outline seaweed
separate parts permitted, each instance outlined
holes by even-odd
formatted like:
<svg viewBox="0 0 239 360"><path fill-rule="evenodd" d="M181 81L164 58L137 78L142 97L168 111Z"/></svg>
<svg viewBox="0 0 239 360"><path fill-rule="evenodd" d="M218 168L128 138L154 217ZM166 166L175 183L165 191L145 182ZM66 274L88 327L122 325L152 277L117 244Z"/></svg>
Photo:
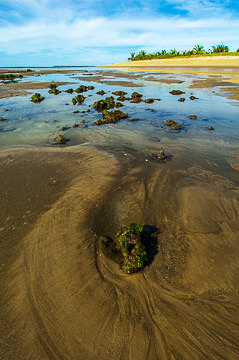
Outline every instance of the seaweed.
<svg viewBox="0 0 239 360"><path fill-rule="evenodd" d="M128 274L131 274L142 270L145 265L148 261L146 251L146 247L144 243L145 241L145 234L143 226L135 223L131 223L130 225L123 225L121 229L118 231L114 237L114 241L116 245L116 248L120 251L123 256L123 260L121 264L121 269Z"/></svg>

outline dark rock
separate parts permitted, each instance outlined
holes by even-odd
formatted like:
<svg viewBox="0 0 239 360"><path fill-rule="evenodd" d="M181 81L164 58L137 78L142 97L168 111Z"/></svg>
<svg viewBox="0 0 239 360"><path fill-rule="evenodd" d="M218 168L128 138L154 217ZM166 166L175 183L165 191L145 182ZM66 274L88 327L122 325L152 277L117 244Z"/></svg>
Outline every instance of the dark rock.
<svg viewBox="0 0 239 360"><path fill-rule="evenodd" d="M173 90L169 92L170 94L175 95L180 95L186 93L180 90Z"/></svg>
<svg viewBox="0 0 239 360"><path fill-rule="evenodd" d="M123 104L120 102L116 102L115 105L116 109L117 108L123 107Z"/></svg>
<svg viewBox="0 0 239 360"><path fill-rule="evenodd" d="M88 90L94 90L94 86L88 86Z"/></svg>
<svg viewBox="0 0 239 360"><path fill-rule="evenodd" d="M120 97L126 95L127 93L123 91L116 91L111 93L115 95L115 96L119 96Z"/></svg>
<svg viewBox="0 0 239 360"><path fill-rule="evenodd" d="M76 124L76 123L71 126L74 128L79 127L79 124Z"/></svg>
<svg viewBox="0 0 239 360"><path fill-rule="evenodd" d="M55 142L58 144L65 144L66 141L64 137L65 136L59 135L55 138Z"/></svg>
<svg viewBox="0 0 239 360"><path fill-rule="evenodd" d="M80 112L78 111L80 110L76 110L72 112L75 113L75 114Z"/></svg>
<svg viewBox="0 0 239 360"><path fill-rule="evenodd" d="M200 99L194 96L190 96L190 100L191 100Z"/></svg>
<svg viewBox="0 0 239 360"><path fill-rule="evenodd" d="M140 120L139 118L130 118L127 120L132 122Z"/></svg>
<svg viewBox="0 0 239 360"><path fill-rule="evenodd" d="M180 102L184 102L185 100L186 99L182 97L177 100Z"/></svg>
<svg viewBox="0 0 239 360"><path fill-rule="evenodd" d="M6 121L6 118L0 118L0 120L1 122Z"/></svg>
<svg viewBox="0 0 239 360"><path fill-rule="evenodd" d="M188 118L192 120L196 120L197 118L197 116L195 115L189 115Z"/></svg>
<svg viewBox="0 0 239 360"><path fill-rule="evenodd" d="M211 126L207 126L204 128L207 128L209 130L213 130L213 127Z"/></svg>
<svg viewBox="0 0 239 360"><path fill-rule="evenodd" d="M70 88L64 91L67 93L72 94L74 91L72 88Z"/></svg>
<svg viewBox="0 0 239 360"><path fill-rule="evenodd" d="M88 90L87 86L83 85L80 85L80 87L76 89L75 90L76 93L80 93L85 92Z"/></svg>
<svg viewBox="0 0 239 360"><path fill-rule="evenodd" d="M50 90L47 92L51 94L57 95L61 93L61 91L57 89L57 85L52 83L51 85L50 83Z"/></svg>
<svg viewBox="0 0 239 360"><path fill-rule="evenodd" d="M154 99L145 99L145 103L153 103L154 101Z"/></svg>
<svg viewBox="0 0 239 360"><path fill-rule="evenodd" d="M101 90L95 93L102 96L107 93L104 92L104 91L105 90Z"/></svg>

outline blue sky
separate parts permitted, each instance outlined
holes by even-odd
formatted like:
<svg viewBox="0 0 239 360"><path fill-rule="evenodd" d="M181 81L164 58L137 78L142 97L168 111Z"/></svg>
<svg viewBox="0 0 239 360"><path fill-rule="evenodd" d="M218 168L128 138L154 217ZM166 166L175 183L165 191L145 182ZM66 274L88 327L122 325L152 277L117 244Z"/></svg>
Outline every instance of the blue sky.
<svg viewBox="0 0 239 360"><path fill-rule="evenodd" d="M169 50L175 48L180 51L193 48L197 44L204 45L206 50L217 44L228 45L231 51L239 49L239 2L234 0L116 0L4 0L0 0L0 66L43 66L66 65L101 65L126 61L132 51L136 53L143 49L147 52L155 52L164 49Z"/></svg>

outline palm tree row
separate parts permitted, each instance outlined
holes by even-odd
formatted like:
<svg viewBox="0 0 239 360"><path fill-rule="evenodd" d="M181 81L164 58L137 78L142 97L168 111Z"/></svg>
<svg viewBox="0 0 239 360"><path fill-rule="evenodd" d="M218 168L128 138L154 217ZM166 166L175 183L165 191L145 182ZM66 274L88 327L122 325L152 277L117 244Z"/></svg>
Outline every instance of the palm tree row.
<svg viewBox="0 0 239 360"><path fill-rule="evenodd" d="M168 53L165 49L160 52L152 53L146 53L146 51L142 50L138 53L140 54L135 55L135 53L130 53L130 58L127 59L131 61L144 60L157 59L168 58L178 56L188 56L202 54L223 53L228 53L229 51L229 47L225 45L222 45L212 46L212 48L207 51L203 48L205 47L201 45L197 45L191 50L186 50L182 52L177 51L175 48L169 51ZM239 52L239 49L236 51Z"/></svg>

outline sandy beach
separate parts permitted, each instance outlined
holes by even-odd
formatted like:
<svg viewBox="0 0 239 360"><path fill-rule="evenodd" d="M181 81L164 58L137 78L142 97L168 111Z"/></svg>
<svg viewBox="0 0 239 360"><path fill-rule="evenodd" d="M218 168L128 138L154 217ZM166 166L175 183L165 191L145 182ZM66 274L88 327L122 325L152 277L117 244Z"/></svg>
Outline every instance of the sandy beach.
<svg viewBox="0 0 239 360"><path fill-rule="evenodd" d="M196 56L185 58L186 57L180 58L181 57L176 58L160 59L145 60L135 61L129 61L108 65L105 67L132 67L130 66L137 67L174 67L211 67L228 68L226 67L235 68L239 68L239 54L234 56Z"/></svg>

